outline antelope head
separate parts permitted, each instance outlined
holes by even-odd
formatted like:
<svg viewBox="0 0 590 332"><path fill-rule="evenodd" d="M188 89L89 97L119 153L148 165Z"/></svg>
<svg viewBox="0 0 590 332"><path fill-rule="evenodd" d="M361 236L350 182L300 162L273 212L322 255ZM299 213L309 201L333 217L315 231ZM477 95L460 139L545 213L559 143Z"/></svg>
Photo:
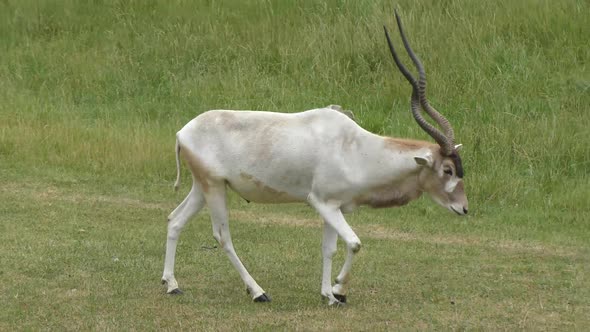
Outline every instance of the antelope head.
<svg viewBox="0 0 590 332"><path fill-rule="evenodd" d="M390 51L398 68L412 86L411 111L414 118L422 129L432 137L438 144L438 148L425 155L415 156L416 163L422 167L419 174L418 181L421 189L426 192L440 205L460 215L465 215L468 211L468 201L464 190L463 179L464 173L459 152L461 145L454 145L454 131L448 120L431 106L426 96L426 76L424 68L420 60L411 48L405 35L400 18L396 9L395 14L397 23L404 46L418 72L418 81L413 76L400 60L391 41L386 26L384 29ZM422 115L421 108L442 128L442 132L426 121Z"/></svg>

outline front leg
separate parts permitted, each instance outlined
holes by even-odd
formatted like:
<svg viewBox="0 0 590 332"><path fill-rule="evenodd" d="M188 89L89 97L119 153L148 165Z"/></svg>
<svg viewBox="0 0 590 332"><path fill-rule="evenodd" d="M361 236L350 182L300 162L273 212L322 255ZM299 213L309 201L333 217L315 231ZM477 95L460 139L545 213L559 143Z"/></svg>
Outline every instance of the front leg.
<svg viewBox="0 0 590 332"><path fill-rule="evenodd" d="M332 279L332 258L336 251L337 247L337 240L338 234L335 229L331 226L324 220L323 238L322 245L323 264L323 268L321 288L321 295L328 299L330 305L335 304L341 302L336 298L332 292L331 277Z"/></svg>
<svg viewBox="0 0 590 332"><path fill-rule="evenodd" d="M352 261L354 254L351 249L347 249L347 255L343 266L338 276L335 281L335 285L332 287L331 283L332 273L332 258L337 249L337 232L328 223L324 221L323 240L322 244L323 264L321 291L322 296L328 298L330 305L337 303L346 303L346 295L348 290L347 286L350 279L350 273L352 265Z"/></svg>
<svg viewBox="0 0 590 332"><path fill-rule="evenodd" d="M346 284L350 276L350 272L352 265L352 258L360 249L361 245L360 240L345 220L338 204L331 202L325 202L310 194L308 198L309 203L318 211L325 221L323 247L324 261L324 265L322 281L322 295L329 294L330 304L336 303L335 300L340 303L345 301L346 291ZM332 257L336 249L336 237L334 233L338 234L344 241L347 246L347 257L345 263L341 272L337 279L337 283L333 288L328 291L331 275L331 267ZM344 301L339 301L333 294L340 295Z"/></svg>
<svg viewBox="0 0 590 332"><path fill-rule="evenodd" d="M343 303L346 303L346 296L348 289L348 283L350 279L350 273L352 266L352 261L355 254L349 247L348 249L346 258L343 266L339 274L335 280L335 284L331 289L336 299Z"/></svg>

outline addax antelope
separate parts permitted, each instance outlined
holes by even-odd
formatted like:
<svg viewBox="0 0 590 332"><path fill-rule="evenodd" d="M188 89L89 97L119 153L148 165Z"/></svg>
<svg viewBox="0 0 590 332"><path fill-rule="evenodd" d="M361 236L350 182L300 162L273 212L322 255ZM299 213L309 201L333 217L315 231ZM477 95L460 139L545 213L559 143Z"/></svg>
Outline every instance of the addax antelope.
<svg viewBox="0 0 590 332"><path fill-rule="evenodd" d="M327 298L330 304L345 304L353 259L361 247L361 242L342 214L363 205L375 208L401 206L419 197L424 192L428 193L437 203L459 215L467 215L468 205L463 183L464 172L459 152L460 145L454 145L454 134L450 123L429 104L426 95L426 78L424 68L407 41L397 11L396 20L404 46L418 71L417 80L400 61L384 25L385 35L395 63L412 87L411 112L420 127L435 140L436 144L424 141L379 136L363 129L336 105L293 114L252 111L211 110L198 116L183 127L176 136L177 189L180 178L180 156L186 161L192 173L192 188L184 200L169 216L165 263L162 280L170 294L181 292L174 274L175 253L180 232L190 218L207 205L210 211L214 237L225 252L245 284L247 291L255 302L268 302L270 298L249 273L235 252L230 234L226 197L226 191L229 187L247 201L262 203L306 202L317 211L323 220L323 271L321 285L321 295ZM347 253L343 267L332 285L332 258L336 251L338 235L346 243ZM442 131L427 122L421 114L421 108L441 127Z"/></svg>

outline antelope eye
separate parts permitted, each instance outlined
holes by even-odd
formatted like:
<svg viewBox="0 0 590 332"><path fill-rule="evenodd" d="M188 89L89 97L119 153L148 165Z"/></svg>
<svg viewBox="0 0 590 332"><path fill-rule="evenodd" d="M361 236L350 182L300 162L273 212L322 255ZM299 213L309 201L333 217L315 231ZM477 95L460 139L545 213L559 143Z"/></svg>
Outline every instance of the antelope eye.
<svg viewBox="0 0 590 332"><path fill-rule="evenodd" d="M444 169L444 173L448 175L451 175L452 177L453 171L452 173L452 169L448 168L446 169Z"/></svg>

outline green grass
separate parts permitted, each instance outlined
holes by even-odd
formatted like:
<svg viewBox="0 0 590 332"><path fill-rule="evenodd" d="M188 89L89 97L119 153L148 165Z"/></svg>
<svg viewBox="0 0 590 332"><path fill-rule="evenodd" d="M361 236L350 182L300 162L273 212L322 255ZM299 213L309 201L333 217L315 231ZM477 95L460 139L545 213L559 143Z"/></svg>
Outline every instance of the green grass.
<svg viewBox="0 0 590 332"><path fill-rule="evenodd" d="M206 210L186 227L179 244L176 275L186 294L170 298L158 283L162 272L167 216L188 190L189 174L185 167L183 193L174 193L174 133L197 114L212 108L243 109L295 112L336 103L354 111L362 126L379 134L428 139L409 115L409 85L394 68L381 30L384 22L394 31L393 4L388 1L4 1L0 1L0 278L0 330L96 330L211 329L383 330L387 329L582 330L590 329L590 206L590 111L590 29L588 1L400 1L396 3L413 46L426 65L431 102L453 122L458 142L462 143L471 216L459 219L424 198L402 209L361 210L347 218L365 245L354 265L348 307L331 309L320 299L321 229L317 215L304 205L249 205L231 194L232 233L238 254L274 302L263 305L252 303L223 251L202 249L214 245ZM334 270L344 258L340 252Z"/></svg>

